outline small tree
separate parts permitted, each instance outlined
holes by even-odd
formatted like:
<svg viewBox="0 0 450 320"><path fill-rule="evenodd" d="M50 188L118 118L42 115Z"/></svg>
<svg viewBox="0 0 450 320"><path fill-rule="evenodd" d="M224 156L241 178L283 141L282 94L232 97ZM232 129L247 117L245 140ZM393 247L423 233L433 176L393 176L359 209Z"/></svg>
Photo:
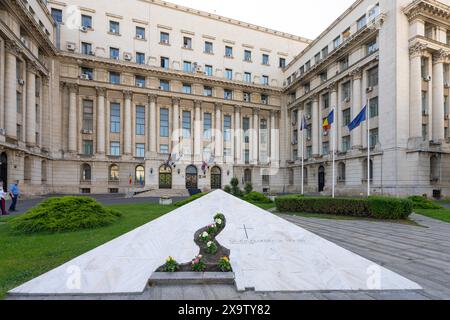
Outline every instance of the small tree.
<svg viewBox="0 0 450 320"><path fill-rule="evenodd" d="M231 186L227 185L224 187L224 191L227 193L231 194L232 193L232 189Z"/></svg>
<svg viewBox="0 0 450 320"><path fill-rule="evenodd" d="M246 195L247 194L248 194L252 192L253 191L253 187L251 183L249 182L248 181L245 185L244 190Z"/></svg>
<svg viewBox="0 0 450 320"><path fill-rule="evenodd" d="M234 196L238 197L242 197L243 193L241 189L239 187L239 180L235 177L233 178L232 178L230 182L231 186L231 192Z"/></svg>

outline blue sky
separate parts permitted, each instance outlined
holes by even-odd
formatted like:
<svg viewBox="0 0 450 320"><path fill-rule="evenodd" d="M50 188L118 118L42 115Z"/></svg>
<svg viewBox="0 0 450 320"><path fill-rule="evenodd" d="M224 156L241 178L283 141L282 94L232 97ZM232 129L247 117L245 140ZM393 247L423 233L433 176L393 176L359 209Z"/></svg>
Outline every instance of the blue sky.
<svg viewBox="0 0 450 320"><path fill-rule="evenodd" d="M353 0L247 0L167 0L170 2L189 7L214 13L228 17L286 32L312 39L316 37L355 1ZM253 9L258 7L258 13Z"/></svg>

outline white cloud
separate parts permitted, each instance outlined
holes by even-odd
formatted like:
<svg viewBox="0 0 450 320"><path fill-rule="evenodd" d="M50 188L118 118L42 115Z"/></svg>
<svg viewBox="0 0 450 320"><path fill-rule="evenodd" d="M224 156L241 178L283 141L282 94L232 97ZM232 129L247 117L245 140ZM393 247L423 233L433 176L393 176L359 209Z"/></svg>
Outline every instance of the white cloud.
<svg viewBox="0 0 450 320"><path fill-rule="evenodd" d="M312 39L316 37L323 31L352 4L355 0L313 0L315 1L307 0L168 0L170 2L232 18L286 32Z"/></svg>

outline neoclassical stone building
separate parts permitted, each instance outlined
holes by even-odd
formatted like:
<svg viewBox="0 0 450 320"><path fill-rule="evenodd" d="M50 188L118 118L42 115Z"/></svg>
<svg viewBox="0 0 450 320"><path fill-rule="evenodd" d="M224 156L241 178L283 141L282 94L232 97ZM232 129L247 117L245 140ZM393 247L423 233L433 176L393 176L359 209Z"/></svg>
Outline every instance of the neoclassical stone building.
<svg viewBox="0 0 450 320"><path fill-rule="evenodd" d="M232 177L238 177L242 185L251 181L258 191L299 192L302 178L300 158L305 157L304 181L306 193L331 193L331 162L332 142L322 128L322 120L335 107L337 140L337 193L357 195L364 192L367 181L367 147L372 148L371 175L373 193L450 195L450 168L446 165L450 149L448 142L449 113L448 100L450 36L450 1L417 0L358 0L314 41L262 27L157 0L98 1L76 0L11 0L0 2L0 173L3 181L21 180L25 194L60 193L121 193L133 191L180 194L189 189L209 190L224 187ZM350 132L346 127L368 102L371 118L369 147L366 126ZM300 125L304 115L309 127L301 134Z"/></svg>

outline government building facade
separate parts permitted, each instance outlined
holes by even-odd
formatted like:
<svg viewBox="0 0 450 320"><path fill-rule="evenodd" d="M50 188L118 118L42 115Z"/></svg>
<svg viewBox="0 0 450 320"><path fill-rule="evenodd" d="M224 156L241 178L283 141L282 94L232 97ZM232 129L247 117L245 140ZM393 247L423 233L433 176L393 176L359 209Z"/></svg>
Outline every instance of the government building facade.
<svg viewBox="0 0 450 320"><path fill-rule="evenodd" d="M243 187L249 181L257 191L280 193L299 193L303 184L306 194L330 194L333 182L332 153L336 156L336 191L338 195L363 195L369 178L372 193L395 195L425 194L438 197L450 197L449 91L450 83L450 0L358 0L316 39L312 40L158 0L95 1L79 0L9 0L0 2L0 176L5 185L19 179L24 195L57 194L96 194L136 192L151 195L182 195L192 189L206 191L223 188L235 176ZM365 105L371 121L350 132L348 126ZM322 123L331 110L335 111L335 136L322 129Z"/></svg>

